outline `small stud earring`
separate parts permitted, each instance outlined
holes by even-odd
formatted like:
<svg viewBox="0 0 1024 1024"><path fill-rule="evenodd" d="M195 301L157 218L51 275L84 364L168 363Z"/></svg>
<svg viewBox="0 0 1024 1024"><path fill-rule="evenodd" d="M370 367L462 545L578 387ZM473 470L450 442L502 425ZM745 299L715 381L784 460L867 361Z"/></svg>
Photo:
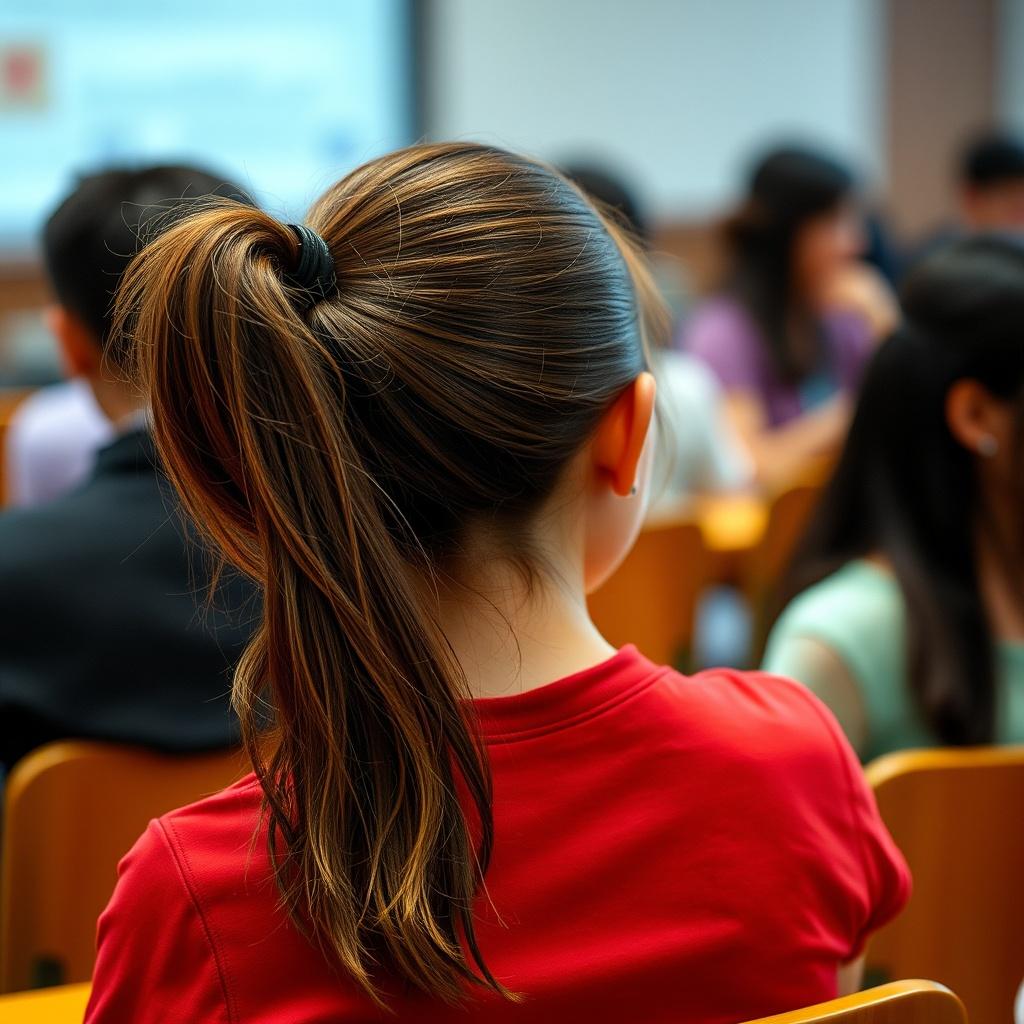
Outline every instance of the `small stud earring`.
<svg viewBox="0 0 1024 1024"><path fill-rule="evenodd" d="M997 439L990 435L985 435L977 442L977 450L980 455L987 458L992 458L998 453L999 447Z"/></svg>
<svg viewBox="0 0 1024 1024"><path fill-rule="evenodd" d="M631 488L630 492L630 496L636 496L638 492L638 489L635 483Z"/></svg>

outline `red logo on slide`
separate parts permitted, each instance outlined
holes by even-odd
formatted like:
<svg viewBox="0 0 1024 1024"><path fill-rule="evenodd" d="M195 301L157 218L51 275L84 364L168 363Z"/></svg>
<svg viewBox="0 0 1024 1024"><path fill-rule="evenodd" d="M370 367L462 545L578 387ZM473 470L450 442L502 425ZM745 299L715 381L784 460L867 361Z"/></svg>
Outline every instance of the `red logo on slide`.
<svg viewBox="0 0 1024 1024"><path fill-rule="evenodd" d="M44 61L42 48L34 45L19 44L0 47L0 106L11 107L28 107L42 104L44 92Z"/></svg>

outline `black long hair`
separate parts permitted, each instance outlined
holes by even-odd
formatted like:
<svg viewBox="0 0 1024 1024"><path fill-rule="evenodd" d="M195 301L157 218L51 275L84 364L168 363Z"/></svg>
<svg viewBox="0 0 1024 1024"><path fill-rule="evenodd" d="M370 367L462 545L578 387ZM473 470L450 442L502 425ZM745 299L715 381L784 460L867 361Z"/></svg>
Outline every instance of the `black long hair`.
<svg viewBox="0 0 1024 1024"><path fill-rule="evenodd" d="M854 191L854 178L848 169L830 157L806 148L788 147L773 151L755 165L742 206L724 224L724 235L730 258L730 268L724 289L740 302L764 337L780 375L787 381L798 382L814 371L818 353L814 345L794 345L790 327L794 320L803 322L805 331L814 331L813 317L796 292L794 276L794 243L801 228L811 220L837 209Z"/></svg>
<svg viewBox="0 0 1024 1024"><path fill-rule="evenodd" d="M785 595L790 598L853 559L879 553L890 563L905 601L907 629L907 668L911 691L925 721L941 742L955 746L993 741L996 700L994 644L979 588L975 558L976 528L989 517L976 477L975 458L953 436L946 421L946 396L955 380L975 379L997 398L1014 403L1018 414L1013 456L1018 461L1019 507L1024 515L1024 286L1024 246L1006 237L979 237L951 244L911 272L901 295L905 321L879 349L868 368L844 450L791 569ZM1020 578L1024 528L1018 537L995 537L1003 549L1003 564Z"/></svg>

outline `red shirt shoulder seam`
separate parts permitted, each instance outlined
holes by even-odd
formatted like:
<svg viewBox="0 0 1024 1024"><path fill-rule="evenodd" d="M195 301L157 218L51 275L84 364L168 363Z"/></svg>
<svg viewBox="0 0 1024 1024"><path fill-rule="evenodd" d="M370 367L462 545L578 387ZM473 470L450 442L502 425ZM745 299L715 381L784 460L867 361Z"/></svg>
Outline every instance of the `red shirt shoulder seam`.
<svg viewBox="0 0 1024 1024"><path fill-rule="evenodd" d="M237 1022L238 1018L230 990L226 960L222 955L215 939L212 927L207 917L200 899L193 872L185 854L180 840L171 823L158 818L156 822L182 883L199 918L213 958L229 1022Z"/></svg>

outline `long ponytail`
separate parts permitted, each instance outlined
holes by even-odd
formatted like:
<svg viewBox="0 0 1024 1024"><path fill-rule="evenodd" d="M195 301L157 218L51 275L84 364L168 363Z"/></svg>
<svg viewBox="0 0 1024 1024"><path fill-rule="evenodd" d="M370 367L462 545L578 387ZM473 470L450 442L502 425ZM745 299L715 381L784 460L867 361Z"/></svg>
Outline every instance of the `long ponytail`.
<svg viewBox="0 0 1024 1024"><path fill-rule="evenodd" d="M326 240L337 272L337 292L309 307L292 278L301 253L293 231L260 211L224 202L198 211L146 246L127 274L118 299L118 330L151 401L157 449L185 507L229 560L264 586L264 621L236 673L234 700L265 800L275 875L289 913L376 1000L381 1001L380 973L396 974L431 995L458 1002L469 980L515 999L490 973L478 948L472 911L494 843L490 777L460 668L439 625L434 580L469 517L487 512L496 524L517 522L543 499L604 410L644 365L631 271L601 218L569 185L545 169L492 149L464 146L415 147L368 165L335 187L312 209L308 223ZM274 719L272 743L261 732L268 705Z"/></svg>
<svg viewBox="0 0 1024 1024"><path fill-rule="evenodd" d="M493 834L488 773L462 711L463 681L439 631L415 591L408 567L381 521L373 483L347 433L344 375L325 342L294 306L280 269L298 262L297 245L286 228L252 208L226 206L201 212L153 244L129 274L122 299L152 402L158 450L190 513L205 524L228 559L265 585L263 622L238 670L233 696L247 747L266 796L272 846L279 885L291 914L336 953L345 969L373 995L372 963L382 955L422 989L456 1000L459 976L474 977L459 936L485 980L496 988L476 949L471 904L489 857ZM456 794L465 784L479 817L480 845L476 851ZM270 755L259 727L266 699L279 712Z"/></svg>

